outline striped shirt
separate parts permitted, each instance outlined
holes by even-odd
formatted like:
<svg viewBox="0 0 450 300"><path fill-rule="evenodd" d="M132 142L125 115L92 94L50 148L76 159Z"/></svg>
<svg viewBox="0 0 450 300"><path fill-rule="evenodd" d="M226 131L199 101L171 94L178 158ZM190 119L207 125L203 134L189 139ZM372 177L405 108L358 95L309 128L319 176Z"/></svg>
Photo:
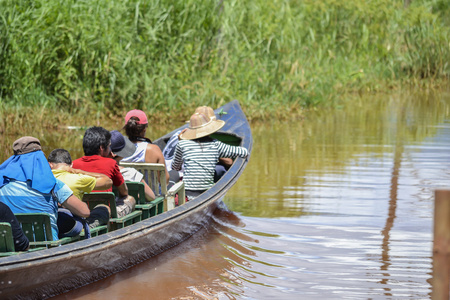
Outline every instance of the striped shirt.
<svg viewBox="0 0 450 300"><path fill-rule="evenodd" d="M246 148L227 145L217 140L207 139L203 139L202 141L190 140L180 140L176 146L174 158L172 165L172 170L180 170L184 160L184 171L183 182L184 180L186 190L206 190L214 185L214 175L215 167L220 157L228 158L245 157L249 154Z"/></svg>

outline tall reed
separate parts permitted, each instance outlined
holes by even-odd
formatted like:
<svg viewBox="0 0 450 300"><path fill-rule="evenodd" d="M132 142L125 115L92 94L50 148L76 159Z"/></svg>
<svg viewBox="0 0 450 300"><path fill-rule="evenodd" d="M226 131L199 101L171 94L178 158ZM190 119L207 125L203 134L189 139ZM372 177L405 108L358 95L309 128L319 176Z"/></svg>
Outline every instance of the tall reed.
<svg viewBox="0 0 450 300"><path fill-rule="evenodd" d="M406 9L401 0L374 0L370 1L348 0L291 0L217 1L169 0L147 1L126 0L120 1L100 0L0 0L0 100L6 108L17 105L46 107L50 110L61 108L69 112L91 112L118 115L131 108L138 108L165 116L173 112L184 114L197 104L217 106L232 99L239 99L249 115L256 118L275 113L282 115L287 112L322 103L330 103L341 95L350 92L375 91L413 79L446 80L450 75L450 38L448 4L442 0L415 0Z"/></svg>

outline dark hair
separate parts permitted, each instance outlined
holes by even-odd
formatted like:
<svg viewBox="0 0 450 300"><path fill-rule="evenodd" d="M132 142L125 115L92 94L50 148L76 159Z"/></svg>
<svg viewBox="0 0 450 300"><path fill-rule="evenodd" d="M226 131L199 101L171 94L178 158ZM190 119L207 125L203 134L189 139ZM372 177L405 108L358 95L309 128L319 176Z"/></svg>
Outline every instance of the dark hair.
<svg viewBox="0 0 450 300"><path fill-rule="evenodd" d="M86 156L98 155L100 151L100 147L103 147L105 149L108 147L111 139L111 133L107 130L105 128L101 127L94 126L87 129L84 135L83 140L83 149Z"/></svg>
<svg viewBox="0 0 450 300"><path fill-rule="evenodd" d="M135 117L131 117L128 121L124 127L126 134L130 140L131 142L136 143L139 139L140 136L143 131L148 125L149 124L138 124L135 122L139 121L139 118Z"/></svg>
<svg viewBox="0 0 450 300"><path fill-rule="evenodd" d="M73 162L72 161L70 154L67 150L63 149L55 149L49 154L48 159L48 161L52 163L64 163L68 165L69 165Z"/></svg>

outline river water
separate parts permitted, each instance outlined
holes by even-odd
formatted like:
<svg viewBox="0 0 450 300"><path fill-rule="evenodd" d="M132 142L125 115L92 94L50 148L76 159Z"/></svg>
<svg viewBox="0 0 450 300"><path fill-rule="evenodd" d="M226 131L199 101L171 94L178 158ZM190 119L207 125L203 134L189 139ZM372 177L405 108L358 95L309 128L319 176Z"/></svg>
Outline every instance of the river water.
<svg viewBox="0 0 450 300"><path fill-rule="evenodd" d="M450 188L450 93L416 93L402 96L385 95L355 99L338 108L307 112L304 119L285 123L274 121L261 124L253 124L254 146L250 162L236 185L230 190L208 226L180 245L130 269L95 283L59 296L54 299L323 299L428 299L431 293L434 190L438 188ZM51 144L52 137L46 137Z"/></svg>

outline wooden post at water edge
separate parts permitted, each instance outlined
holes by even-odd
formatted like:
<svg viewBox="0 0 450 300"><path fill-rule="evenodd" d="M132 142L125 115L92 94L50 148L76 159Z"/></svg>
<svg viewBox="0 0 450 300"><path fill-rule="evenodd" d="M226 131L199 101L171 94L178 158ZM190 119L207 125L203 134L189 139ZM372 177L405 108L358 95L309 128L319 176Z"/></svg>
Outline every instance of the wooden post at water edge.
<svg viewBox="0 0 450 300"><path fill-rule="evenodd" d="M433 262L432 294L432 300L449 299L450 263L450 190L435 190L435 197L434 222Z"/></svg>

